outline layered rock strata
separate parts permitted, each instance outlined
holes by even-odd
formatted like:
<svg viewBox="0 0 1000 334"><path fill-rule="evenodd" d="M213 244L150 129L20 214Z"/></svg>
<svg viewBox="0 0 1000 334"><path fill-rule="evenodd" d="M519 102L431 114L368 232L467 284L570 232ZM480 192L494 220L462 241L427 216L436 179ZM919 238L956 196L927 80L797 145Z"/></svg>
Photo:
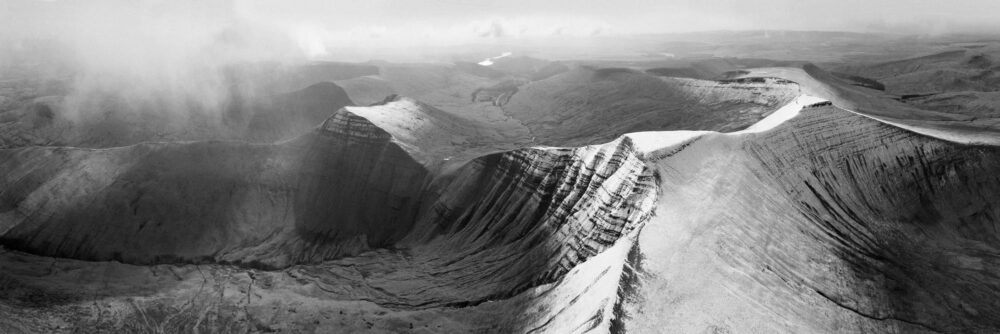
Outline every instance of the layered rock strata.
<svg viewBox="0 0 1000 334"><path fill-rule="evenodd" d="M17 316L0 319L0 330L36 332L83 329L244 332L248 331L579 332L987 332L1000 328L1000 320L989 311L997 306L996 221L1000 179L990 172L1000 167L1000 151L994 146L963 144L961 131L936 138L826 103L800 98L755 126L733 134L704 131L631 133L604 144L573 148L535 147L495 152L476 144L489 136L487 128L407 100L394 100L375 107L341 109L310 134L277 144L222 142L147 144L111 149L36 148L0 150L0 233L5 250L0 256L0 311ZM446 147L466 155L449 164L449 155L428 147ZM119 262L90 263L42 256ZM390 117L398 109L410 113L405 117Z"/></svg>

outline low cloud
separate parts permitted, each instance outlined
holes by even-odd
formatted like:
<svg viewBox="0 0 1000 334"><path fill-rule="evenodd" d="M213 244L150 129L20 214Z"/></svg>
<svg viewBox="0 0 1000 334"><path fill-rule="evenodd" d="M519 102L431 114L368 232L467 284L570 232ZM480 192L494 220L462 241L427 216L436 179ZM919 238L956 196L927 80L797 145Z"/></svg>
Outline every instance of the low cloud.
<svg viewBox="0 0 1000 334"><path fill-rule="evenodd" d="M230 72L234 66L265 62L280 64L294 64L327 54L325 45L314 28L283 26L249 20L236 15L226 1L120 1L114 0L41 2L21 0L13 0L7 5L9 21L0 38L7 65L26 66L38 61L52 62L44 66L63 69L50 78L68 83L68 92L63 101L63 117L76 122L106 117L108 110L155 115L183 122L196 118L204 122L217 122L235 90L247 88L235 86ZM8 64L15 60L22 64Z"/></svg>
<svg viewBox="0 0 1000 334"><path fill-rule="evenodd" d="M343 47L395 47L418 46L443 46L496 41L526 39L542 39L556 37L584 38L605 35L612 33L611 25L598 20L578 18L542 17L514 17L512 18L493 18L467 21L463 23L444 25L417 22L388 27L382 24L354 27L342 30L331 30L327 29L317 30L328 45Z"/></svg>

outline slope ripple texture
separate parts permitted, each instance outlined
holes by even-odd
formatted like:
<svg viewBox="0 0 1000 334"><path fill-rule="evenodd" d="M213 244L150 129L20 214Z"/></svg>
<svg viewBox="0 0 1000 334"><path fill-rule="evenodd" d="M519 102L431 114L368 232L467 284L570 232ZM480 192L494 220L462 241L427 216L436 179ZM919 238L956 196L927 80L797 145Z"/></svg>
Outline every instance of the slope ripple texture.
<svg viewBox="0 0 1000 334"><path fill-rule="evenodd" d="M992 312L998 301L997 223L1000 210L994 199L1000 196L1000 178L993 173L1000 165L1000 151L995 147L958 144L927 137L830 106L804 109L800 115L768 132L742 135L706 134L683 150L656 162L662 181L655 217L644 228L633 259L641 278L630 284L634 298L625 298L625 326L639 332L670 327L682 332L717 330L736 332L951 332L995 331L1000 321Z"/></svg>

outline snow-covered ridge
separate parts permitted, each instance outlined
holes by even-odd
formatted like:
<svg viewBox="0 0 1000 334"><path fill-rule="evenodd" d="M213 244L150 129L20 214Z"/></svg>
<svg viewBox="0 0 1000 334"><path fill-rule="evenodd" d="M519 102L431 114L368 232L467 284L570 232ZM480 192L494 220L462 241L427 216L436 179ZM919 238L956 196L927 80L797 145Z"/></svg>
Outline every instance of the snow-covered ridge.
<svg viewBox="0 0 1000 334"><path fill-rule="evenodd" d="M703 332L707 324L772 332L833 332L851 325L868 332L912 332L914 328L963 329L969 308L990 321L989 307L1000 289L963 283L997 274L989 245L997 241L992 219L1000 214L992 202L1000 183L991 171L1000 166L1000 152L922 136L893 124L842 109L825 99L802 94L750 127L735 132L689 131L630 132L603 144L568 147L539 146L509 149L489 145L500 131L406 98L376 106L342 108L309 134L274 145L227 142L148 144L105 150L39 148L0 151L0 222L5 244L27 252L1 256L42 258L30 253L63 257L46 264L48 275L64 275L80 264L66 258L162 265L142 267L104 261L99 269L127 273L117 284L187 291L186 299L150 293L114 317L86 321L141 322L149 309L162 310L176 331L191 331L205 317L200 308L239 309L247 318L289 308L292 299L322 313L283 316L291 322L335 317L342 327L405 331L410 327L462 332L607 332L613 319L627 317L634 330L671 328L681 332ZM47 272L12 260L19 283ZM95 242L69 237L82 226L112 236ZM149 236L181 234L184 246L171 249ZM905 254L931 252L936 262L916 261ZM920 292L917 300L891 295L900 288ZM177 178L177 171L196 171L197 183ZM66 280L70 290L83 290L89 281ZM639 289L646 299L623 298L627 289ZM966 304L947 303L955 295L965 296ZM190 211L190 200L204 205L204 211ZM941 319L923 325L912 319ZM249 266L280 270L256 271ZM188 197L168 196L172 190ZM172 274L154 271L165 266Z"/></svg>

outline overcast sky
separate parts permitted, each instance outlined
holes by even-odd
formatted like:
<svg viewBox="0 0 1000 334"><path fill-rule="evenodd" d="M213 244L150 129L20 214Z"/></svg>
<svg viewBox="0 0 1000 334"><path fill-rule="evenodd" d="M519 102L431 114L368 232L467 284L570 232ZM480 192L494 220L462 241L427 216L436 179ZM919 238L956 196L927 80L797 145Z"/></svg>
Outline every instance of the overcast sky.
<svg viewBox="0 0 1000 334"><path fill-rule="evenodd" d="M429 29L445 30L479 21L504 21L559 25L566 25L590 23L618 33L643 33L740 29L773 29L865 31L874 26L907 26L918 23L950 25L952 29L971 29L978 25L993 26L1000 11L1000 1L992 0L670 0L416 0L308 0L283 1L263 0L209 0L203 1L149 0L0 0L0 15L31 18L64 8L76 10L85 7L100 8L113 21L120 12L128 12L134 9L149 11L148 15L206 15L213 16L240 15L258 19L295 22L311 22L329 29L342 30L372 27L418 26Z"/></svg>
<svg viewBox="0 0 1000 334"><path fill-rule="evenodd" d="M777 29L936 34L955 32L1000 32L1000 0L613 0L300 0L294 1L248 0L0 0L0 36L54 36L66 39L114 43L160 40L170 47L195 44L233 23L278 31L288 36L308 54L322 54L327 46L342 47L346 45L364 47L456 44L506 39L570 36L580 37L643 33L666 33L716 30Z"/></svg>
<svg viewBox="0 0 1000 334"><path fill-rule="evenodd" d="M646 33L673 33L726 30L808 30L934 34L957 32L1000 32L1000 0L545 0L84 0L0 0L0 72L11 64L47 62L61 64L53 68L72 68L75 90L82 106L90 92L117 91L138 101L167 93L200 102L209 110L225 100L225 74L230 65L250 62L293 63L319 59L357 61L376 59L396 61L450 61L452 56L482 57L477 52L494 55L523 46L518 52L540 52L546 57L573 57L601 52L633 52L615 43L650 39L615 39L622 35Z"/></svg>
<svg viewBox="0 0 1000 334"><path fill-rule="evenodd" d="M954 29L968 29L980 24L992 24L1000 11L1000 1L992 0L613 0L504 0L500 1L470 0L405 1L401 0L335 1L295 1L294 7L283 1L249 0L239 2L238 6L254 14L278 17L291 20L318 20L337 28L405 24L445 27L477 20L485 21L497 19L549 21L556 25L567 20L605 24L615 32L626 33L646 33L738 29L772 29L865 31L873 25L908 25L916 23L952 24Z"/></svg>

